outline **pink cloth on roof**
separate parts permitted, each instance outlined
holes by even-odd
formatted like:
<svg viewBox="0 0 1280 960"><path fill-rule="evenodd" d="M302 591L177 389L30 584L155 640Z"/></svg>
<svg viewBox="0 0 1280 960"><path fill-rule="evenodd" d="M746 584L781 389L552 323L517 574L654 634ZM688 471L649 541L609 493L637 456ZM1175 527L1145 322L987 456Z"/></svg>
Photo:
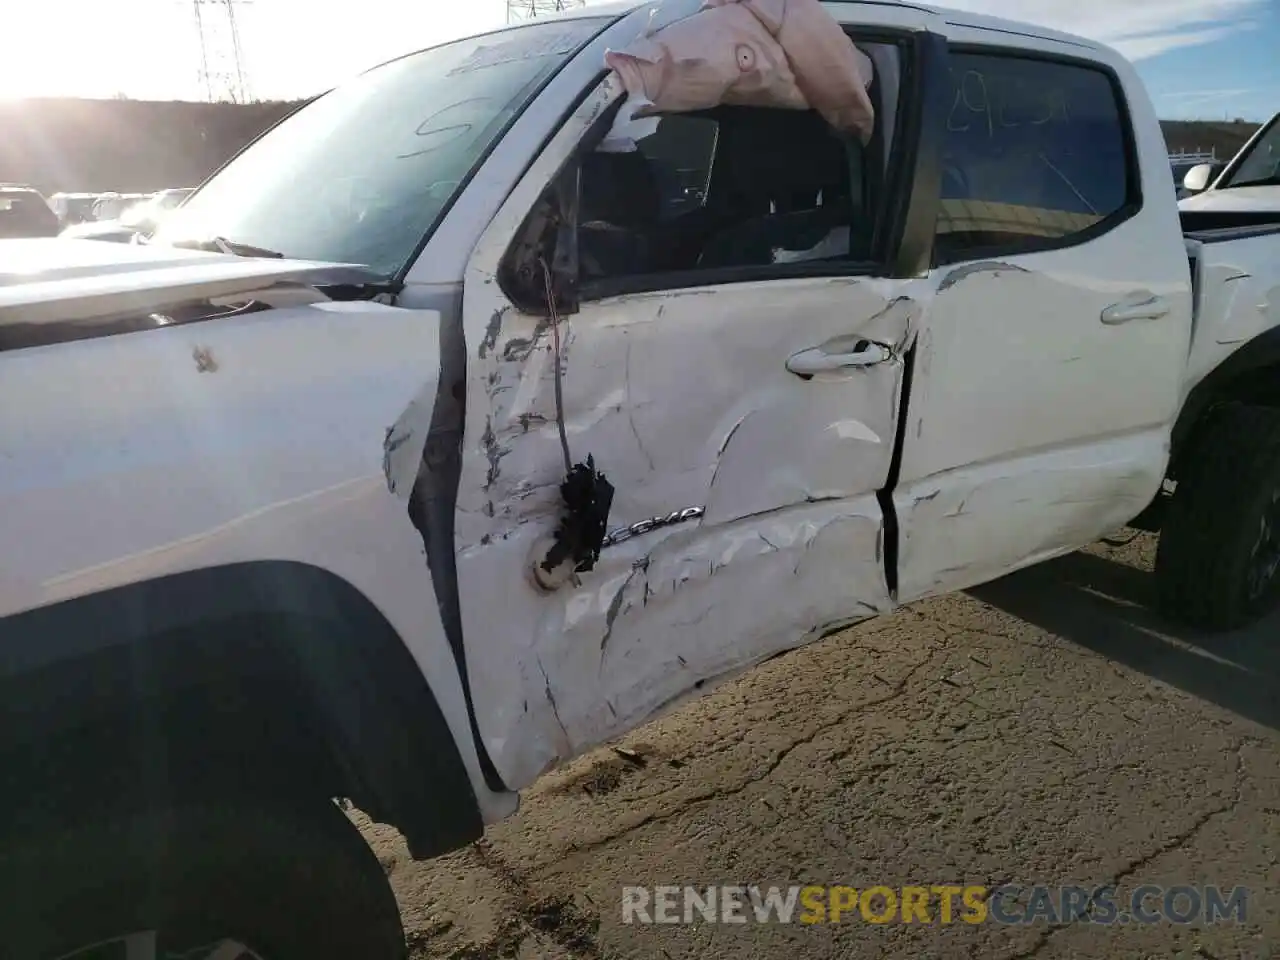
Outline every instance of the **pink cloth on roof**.
<svg viewBox="0 0 1280 960"><path fill-rule="evenodd" d="M706 109L722 104L817 110L834 128L858 134L865 143L874 128L874 112L867 90L872 78L872 64L817 0L704 0L703 8L690 17L671 23L622 50L605 53L606 65L617 73L631 100L642 104L636 115Z"/></svg>

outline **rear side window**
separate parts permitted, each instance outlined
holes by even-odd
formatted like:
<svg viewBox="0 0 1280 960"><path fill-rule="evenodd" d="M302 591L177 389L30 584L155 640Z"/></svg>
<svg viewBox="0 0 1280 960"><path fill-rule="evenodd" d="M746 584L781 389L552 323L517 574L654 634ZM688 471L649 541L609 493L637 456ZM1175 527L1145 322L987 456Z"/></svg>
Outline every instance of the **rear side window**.
<svg viewBox="0 0 1280 960"><path fill-rule="evenodd" d="M951 104L947 117L936 249L938 263L1055 248L1089 240L1127 216L1138 193L1130 171L1128 119L1117 88L1107 73L1087 66L1003 55L955 52L951 58Z"/></svg>

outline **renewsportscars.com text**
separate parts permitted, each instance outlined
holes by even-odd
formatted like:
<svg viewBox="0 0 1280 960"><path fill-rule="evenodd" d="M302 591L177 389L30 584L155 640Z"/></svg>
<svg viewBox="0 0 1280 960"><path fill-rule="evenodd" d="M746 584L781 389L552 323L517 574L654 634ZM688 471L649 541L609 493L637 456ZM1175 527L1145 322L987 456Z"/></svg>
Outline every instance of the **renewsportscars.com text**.
<svg viewBox="0 0 1280 960"><path fill-rule="evenodd" d="M1089 888L1078 886L1019 886L940 885L889 887L816 886L762 887L753 885L624 887L622 891L622 921L627 924L757 923L810 924L839 923L1001 924L1016 925L1079 923L1098 924L1213 923L1246 921L1249 890L1236 886L1225 892L1216 886L1146 884L1121 894L1115 887Z"/></svg>

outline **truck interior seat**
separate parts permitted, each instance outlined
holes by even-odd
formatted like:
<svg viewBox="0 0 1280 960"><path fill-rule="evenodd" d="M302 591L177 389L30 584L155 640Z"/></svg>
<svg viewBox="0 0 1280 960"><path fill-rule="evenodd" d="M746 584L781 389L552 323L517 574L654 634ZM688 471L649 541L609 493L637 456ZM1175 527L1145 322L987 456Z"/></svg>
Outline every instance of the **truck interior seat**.
<svg viewBox="0 0 1280 960"><path fill-rule="evenodd" d="M585 153L581 159L578 243L582 275L585 280L649 272L653 254L654 231L661 217L661 197L656 175L645 156L638 151L629 153Z"/></svg>

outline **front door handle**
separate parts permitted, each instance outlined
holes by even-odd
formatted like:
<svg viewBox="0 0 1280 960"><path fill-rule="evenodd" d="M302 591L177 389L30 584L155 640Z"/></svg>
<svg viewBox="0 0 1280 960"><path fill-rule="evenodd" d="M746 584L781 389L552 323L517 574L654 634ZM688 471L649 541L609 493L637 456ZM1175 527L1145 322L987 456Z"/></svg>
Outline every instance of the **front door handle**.
<svg viewBox="0 0 1280 960"><path fill-rule="evenodd" d="M804 377L810 377L820 373L834 371L846 368L867 367L887 361L891 358L891 352L881 344L859 339L848 351L832 352L821 347L811 348L792 355L787 361L787 369L794 374Z"/></svg>
<svg viewBox="0 0 1280 960"><path fill-rule="evenodd" d="M1101 318L1102 323L1108 325L1117 325L1136 320L1154 320L1165 316L1171 311L1171 304L1163 297L1145 295L1138 299L1128 299L1107 307L1102 311Z"/></svg>

